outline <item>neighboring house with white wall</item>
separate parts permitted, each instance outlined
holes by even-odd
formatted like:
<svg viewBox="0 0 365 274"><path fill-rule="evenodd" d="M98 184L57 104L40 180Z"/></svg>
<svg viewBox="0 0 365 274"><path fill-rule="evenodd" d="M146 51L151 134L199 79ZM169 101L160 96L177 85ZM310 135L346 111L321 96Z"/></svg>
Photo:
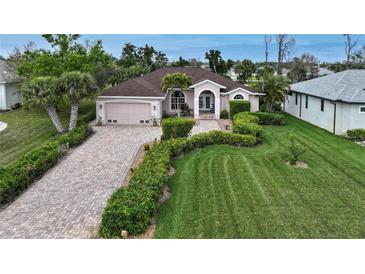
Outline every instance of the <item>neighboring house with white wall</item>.
<svg viewBox="0 0 365 274"><path fill-rule="evenodd" d="M105 124L150 124L153 119L161 121L163 112L170 114L180 113L182 104L187 104L192 111L195 119L200 119L203 114L210 113L216 119L220 119L220 112L224 109L229 111L229 100L246 100L251 102L251 111L255 112L259 110L259 98L262 94L251 88L205 69L197 67L166 67L152 72L140 77L135 78L105 90L97 99L96 105L97 117ZM179 73L177 72L186 74L192 78L192 84L186 92L179 89L169 90L166 92L161 91L161 83L164 76L169 73Z"/></svg>
<svg viewBox="0 0 365 274"><path fill-rule="evenodd" d="M285 102L284 107L285 112L293 115L336 134L344 134L347 130L357 128L365 128L365 70L348 70L336 73L314 79L294 84L290 86L290 94Z"/></svg>
<svg viewBox="0 0 365 274"><path fill-rule="evenodd" d="M0 59L0 110L11 110L17 104L21 103L21 97L18 88L19 83L21 80L16 74L16 72L4 61Z"/></svg>

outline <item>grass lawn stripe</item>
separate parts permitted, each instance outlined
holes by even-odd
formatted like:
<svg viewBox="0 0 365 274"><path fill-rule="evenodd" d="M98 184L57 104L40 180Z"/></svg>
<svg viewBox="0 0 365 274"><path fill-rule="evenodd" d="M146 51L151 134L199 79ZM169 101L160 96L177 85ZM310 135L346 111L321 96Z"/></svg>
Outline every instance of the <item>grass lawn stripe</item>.
<svg viewBox="0 0 365 274"><path fill-rule="evenodd" d="M287 115L288 124L284 127L264 126L263 144L254 148L242 148L223 146L211 146L190 153L175 162L190 162L190 164L176 167L193 169L199 182L204 181L193 193L187 192L190 196L184 203L199 201L200 214L194 215L196 229L183 234L185 238L203 237L208 238L365 238L365 149L288 115ZM289 142L289 133L295 133L308 150L301 158L309 165L307 169L294 168L286 165L287 155L285 147ZM168 221L169 216L176 213L172 200L161 206L169 210L158 216L158 225ZM181 177L173 183L178 185L193 186L189 183L190 177ZM164 230L162 225L158 237L163 239L166 234L170 237L181 237ZM178 218L179 222L173 225L184 227L191 219ZM173 195L181 195L179 187ZM201 177L201 172L210 173ZM219 214L215 213L214 208L218 209Z"/></svg>

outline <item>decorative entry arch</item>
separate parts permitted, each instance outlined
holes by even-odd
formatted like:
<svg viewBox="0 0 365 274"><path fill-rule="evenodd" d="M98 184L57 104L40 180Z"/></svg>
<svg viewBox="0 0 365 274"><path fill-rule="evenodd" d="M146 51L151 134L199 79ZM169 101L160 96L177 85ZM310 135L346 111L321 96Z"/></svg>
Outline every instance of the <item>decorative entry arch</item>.
<svg viewBox="0 0 365 274"><path fill-rule="evenodd" d="M200 92L198 96L199 100L199 114L202 112L207 112L214 113L215 109L215 95L213 91L209 90L204 90Z"/></svg>
<svg viewBox="0 0 365 274"><path fill-rule="evenodd" d="M205 108L206 111L207 107L206 99L199 99L202 97L208 97L208 93L214 94L209 96L208 103L210 104L212 111L215 110L212 114L215 119L219 119L220 115L220 91L221 89L225 89L226 87L216 83L209 80L204 80L190 87L194 89L194 118L196 119L200 119L199 114L202 104L206 104L204 110Z"/></svg>

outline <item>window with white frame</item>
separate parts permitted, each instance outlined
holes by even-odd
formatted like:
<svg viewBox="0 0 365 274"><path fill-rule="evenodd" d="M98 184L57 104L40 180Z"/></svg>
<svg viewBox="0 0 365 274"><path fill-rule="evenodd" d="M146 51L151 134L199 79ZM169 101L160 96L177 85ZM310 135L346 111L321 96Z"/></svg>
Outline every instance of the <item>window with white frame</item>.
<svg viewBox="0 0 365 274"><path fill-rule="evenodd" d="M171 96L171 110L176 110L181 109L181 105L184 104L185 104L185 96L183 92L181 91L174 91Z"/></svg>
<svg viewBox="0 0 365 274"><path fill-rule="evenodd" d="M359 108L359 112L362 113L364 113L365 115L365 106L360 106Z"/></svg>
<svg viewBox="0 0 365 274"><path fill-rule="evenodd" d="M234 96L234 100L244 100L244 96L242 94L238 94Z"/></svg>

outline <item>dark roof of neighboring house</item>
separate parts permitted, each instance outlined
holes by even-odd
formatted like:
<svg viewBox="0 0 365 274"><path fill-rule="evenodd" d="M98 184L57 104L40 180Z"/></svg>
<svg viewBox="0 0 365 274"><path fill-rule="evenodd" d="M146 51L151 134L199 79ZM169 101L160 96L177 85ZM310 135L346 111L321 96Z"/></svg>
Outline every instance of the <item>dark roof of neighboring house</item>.
<svg viewBox="0 0 365 274"><path fill-rule="evenodd" d="M185 73L192 77L192 85L196 84L205 80L209 80L226 87L226 89L222 92L228 92L240 87L253 93L259 93L259 92L243 84L231 80L223 76L214 73L206 69L198 67L166 67L154 71L142 76L131 79L123 83L117 85L102 92L101 96L130 96L153 97L164 97L165 93L161 89L161 82L164 76L168 73L178 73L176 72Z"/></svg>
<svg viewBox="0 0 365 274"><path fill-rule="evenodd" d="M14 69L9 66L5 61L1 60L0 61L0 83L4 83L17 82L21 80L21 78L17 76L17 75Z"/></svg>
<svg viewBox="0 0 365 274"><path fill-rule="evenodd" d="M365 70L363 69L353 70L348 70L305 81L291 85L290 87L292 91L296 91L301 93L310 95L334 101L341 101L351 103L365 103Z"/></svg>

